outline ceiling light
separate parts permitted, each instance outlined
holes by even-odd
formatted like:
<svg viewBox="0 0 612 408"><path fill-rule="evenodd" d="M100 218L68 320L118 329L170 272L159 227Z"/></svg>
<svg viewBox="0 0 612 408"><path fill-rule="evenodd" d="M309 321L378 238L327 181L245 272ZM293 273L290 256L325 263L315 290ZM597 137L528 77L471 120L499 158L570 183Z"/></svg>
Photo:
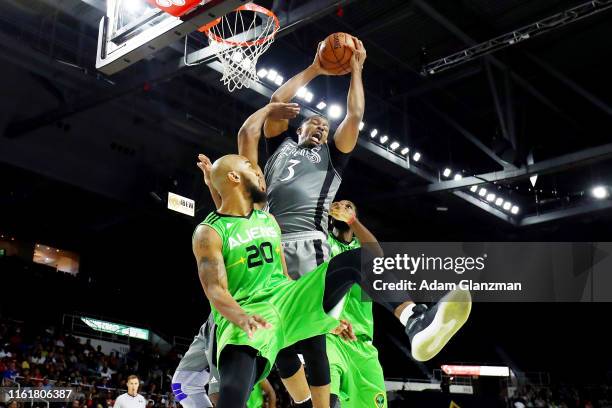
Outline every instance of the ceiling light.
<svg viewBox="0 0 612 408"><path fill-rule="evenodd" d="M342 108L338 105L334 104L329 107L328 112L329 117L333 119L336 119L340 117L342 113Z"/></svg>
<svg viewBox="0 0 612 408"><path fill-rule="evenodd" d="M273 70L269 70L267 74L267 79L271 81L274 81L276 78L278 74L277 71Z"/></svg>
<svg viewBox="0 0 612 408"><path fill-rule="evenodd" d="M606 187L602 186L595 186L591 191L592 196L598 199L604 199L608 197L609 193Z"/></svg>

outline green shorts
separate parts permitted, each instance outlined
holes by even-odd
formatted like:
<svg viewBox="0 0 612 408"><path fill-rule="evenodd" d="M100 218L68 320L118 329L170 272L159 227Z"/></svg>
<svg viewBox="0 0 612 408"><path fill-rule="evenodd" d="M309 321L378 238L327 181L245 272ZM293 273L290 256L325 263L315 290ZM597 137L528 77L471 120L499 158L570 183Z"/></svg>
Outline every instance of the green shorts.
<svg viewBox="0 0 612 408"><path fill-rule="evenodd" d="M331 393L339 397L342 408L387 408L387 402L383 372L378 359L378 352L371 342L362 340L352 341L346 341L335 335L327 334L327 352L330 364L331 382Z"/></svg>
<svg viewBox="0 0 612 408"><path fill-rule="evenodd" d="M262 408L264 403L263 390L261 384L262 383L257 383L253 388L253 389L247 402L246 408Z"/></svg>
<svg viewBox="0 0 612 408"><path fill-rule="evenodd" d="M217 313L215 314L217 343L217 354L218 368L224 363L221 354L226 345L244 345L249 346L257 350L259 356L267 360L265 368L257 383L267 377L275 361L279 351L301 340L328 333L339 324L338 320L327 315L323 308L323 297L325 285L325 279L328 263L326 262L296 281L287 280L266 290L259 291L247 299L239 302L241 307L249 314L258 314L273 326L269 329L260 329L255 332L252 339L241 329Z"/></svg>

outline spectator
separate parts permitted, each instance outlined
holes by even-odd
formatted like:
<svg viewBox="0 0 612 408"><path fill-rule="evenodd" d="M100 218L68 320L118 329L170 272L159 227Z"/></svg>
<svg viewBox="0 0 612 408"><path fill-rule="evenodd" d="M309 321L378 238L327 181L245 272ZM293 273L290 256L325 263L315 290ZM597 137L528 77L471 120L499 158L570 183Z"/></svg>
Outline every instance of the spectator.
<svg viewBox="0 0 612 408"><path fill-rule="evenodd" d="M46 390L54 389L53 384L50 383L49 379L45 377L43 380L42 384L42 388Z"/></svg>
<svg viewBox="0 0 612 408"><path fill-rule="evenodd" d="M2 345L0 345L0 360L9 357L7 358L11 358L12 357L12 353L4 348L6 347Z"/></svg>
<svg viewBox="0 0 612 408"><path fill-rule="evenodd" d="M3 374L3 378L7 378L13 380L16 378L19 373L18 372L16 368L16 364L14 360L9 363L7 368L4 370Z"/></svg>
<svg viewBox="0 0 612 408"><path fill-rule="evenodd" d="M36 354L31 357L31 362L34 364L41 365L45 363L46 359L46 357L42 355L42 350L39 350Z"/></svg>

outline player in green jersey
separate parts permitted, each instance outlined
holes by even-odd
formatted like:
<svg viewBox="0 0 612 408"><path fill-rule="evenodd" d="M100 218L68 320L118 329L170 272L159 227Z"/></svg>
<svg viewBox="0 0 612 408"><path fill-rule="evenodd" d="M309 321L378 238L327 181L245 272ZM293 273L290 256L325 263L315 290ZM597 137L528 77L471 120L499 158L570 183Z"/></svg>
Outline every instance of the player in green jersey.
<svg viewBox="0 0 612 408"><path fill-rule="evenodd" d="M383 371L378 359L378 352L372 343L373 337L373 324L372 302L364 299L364 295L359 285L353 285L349 292L338 306L333 310L332 314L336 313L341 320L350 322L354 336L350 339L344 339L337 335L327 334L327 354L330 362L331 380L332 407L353 408L363 408L367 407L378 408L387 407L387 402ZM332 203L330 211L332 230L328 238L332 258L344 252L360 247L360 239L368 239L362 235L364 231L357 217L357 210L355 204L347 200Z"/></svg>
<svg viewBox="0 0 612 408"><path fill-rule="evenodd" d="M207 320L201 327L189 348L179 363L172 379L172 389L176 398L184 408L204 408L213 406L219 393L219 376L215 364L213 353L216 335L213 315L211 314ZM240 132L253 127L261 127L266 118L282 118L289 119L295 117L299 112L298 104L276 103L271 103L251 115L245 122ZM205 155L199 154L197 165L203 173L205 183L209 188L216 208L221 207L221 198L217 191L212 188L212 183L210 179L211 162ZM302 388L308 389L305 376L302 381ZM254 208L262 208L256 204ZM208 382L208 390L205 389Z"/></svg>
<svg viewBox="0 0 612 408"><path fill-rule="evenodd" d="M237 408L245 405L250 391L255 383L266 377L279 351L301 340L327 333L337 326L338 321L328 315L355 283L365 285L362 269L362 256L370 259L384 254L371 234L365 243L377 244L368 247L376 253L356 249L342 253L296 281L288 279L280 242L280 229L271 214L254 209L254 203L265 200L265 183L258 168L242 155L227 155L217 160L212 167L212 184L221 197L221 208L210 214L194 233L193 248L202 285L211 305L216 324L217 351L216 356L220 377L220 396L217 408ZM406 330L412 344L423 344L424 352L436 353L466 321L471 307L468 291L455 291L442 300L441 306L421 311L412 306ZM383 304L398 317L413 303L408 300L398 304Z"/></svg>

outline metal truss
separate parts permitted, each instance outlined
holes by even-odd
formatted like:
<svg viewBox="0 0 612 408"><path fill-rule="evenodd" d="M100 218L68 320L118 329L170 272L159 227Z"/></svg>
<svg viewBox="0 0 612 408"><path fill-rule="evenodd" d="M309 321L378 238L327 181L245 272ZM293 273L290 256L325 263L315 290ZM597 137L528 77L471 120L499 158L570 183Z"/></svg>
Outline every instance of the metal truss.
<svg viewBox="0 0 612 408"><path fill-rule="evenodd" d="M470 47L464 50L432 62L423 66L421 73L426 76L435 74L462 64L480 57L519 43L564 26L607 10L612 8L612 0L593 0L513 31L481 43Z"/></svg>

